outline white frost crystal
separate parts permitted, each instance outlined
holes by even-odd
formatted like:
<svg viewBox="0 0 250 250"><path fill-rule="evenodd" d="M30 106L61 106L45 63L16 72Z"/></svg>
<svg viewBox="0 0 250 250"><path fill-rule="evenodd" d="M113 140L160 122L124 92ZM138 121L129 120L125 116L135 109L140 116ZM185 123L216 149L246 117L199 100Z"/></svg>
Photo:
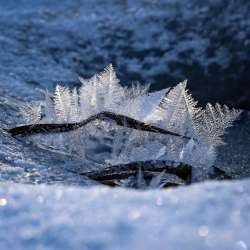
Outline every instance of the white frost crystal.
<svg viewBox="0 0 250 250"><path fill-rule="evenodd" d="M44 134L38 136L42 142L50 146L57 145L56 147L82 157L90 159L95 162L115 164L141 160L169 160L187 163L195 167L207 168L213 165L216 158L216 147L223 144L222 137L226 128L231 126L233 121L239 116L240 111L217 104L213 107L209 102L204 109L197 107L197 103L188 92L186 86L188 81L183 81L173 88L151 93L148 92L149 86L143 86L137 85L130 88L121 86L111 64L101 73L95 75L89 79L80 78L82 85L79 89L72 90L57 84L54 94L45 93L45 100L38 103L31 103L21 109L21 113L27 123L35 122L44 123L67 123L78 122L102 111L109 111L127 116L172 132L191 138L191 139L136 130L117 126L107 121L96 121L84 127L72 132L64 133L60 135L46 135L46 140Z"/></svg>

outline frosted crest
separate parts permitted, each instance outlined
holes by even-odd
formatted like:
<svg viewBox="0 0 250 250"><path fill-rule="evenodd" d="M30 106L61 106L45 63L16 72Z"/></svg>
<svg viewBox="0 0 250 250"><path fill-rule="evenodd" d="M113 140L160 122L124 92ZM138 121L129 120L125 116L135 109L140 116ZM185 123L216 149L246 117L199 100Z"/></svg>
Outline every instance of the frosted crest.
<svg viewBox="0 0 250 250"><path fill-rule="evenodd" d="M36 135L36 141L40 141L50 146L57 145L56 147L62 150L99 164L115 164L146 160L170 160L190 164L195 167L208 168L213 165L216 158L216 148L224 142L222 138L226 128L230 127L235 119L239 116L240 111L217 104L213 106L209 102L204 109L198 107L196 102L188 92L186 80L171 89L164 89L160 91L149 93L149 86L134 85L130 88L121 86L112 65L109 65L100 73L89 79L79 78L82 84L80 88L71 90L65 87L57 85L53 94L45 92L45 101L28 104L20 110L26 123L70 123L79 122L103 111L109 111L121 115L130 117L137 120L184 136L180 137L160 134L118 126L108 119L95 120L86 126L73 131L57 135L46 135L46 140L43 135ZM155 183L159 184L159 177ZM123 124L127 122L125 117Z"/></svg>

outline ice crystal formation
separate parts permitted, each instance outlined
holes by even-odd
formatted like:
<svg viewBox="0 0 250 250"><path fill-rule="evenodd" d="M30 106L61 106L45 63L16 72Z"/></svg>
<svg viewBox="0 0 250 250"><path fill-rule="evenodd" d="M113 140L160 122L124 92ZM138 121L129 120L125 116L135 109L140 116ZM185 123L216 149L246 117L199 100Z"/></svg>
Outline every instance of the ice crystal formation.
<svg viewBox="0 0 250 250"><path fill-rule="evenodd" d="M218 104L214 106L208 103L204 109L199 107L187 90L187 81L183 81L173 88L150 93L149 86L135 85L131 87L122 87L111 64L105 70L89 79L80 78L82 87L71 89L57 84L54 93L44 92L45 97L43 101L30 103L20 109L22 115L27 124L36 123L69 123L82 121L93 115L104 111L108 111L130 117L145 123L185 136L181 137L148 132L119 126L109 120L94 121L76 130L65 133L34 135L30 136L37 144L79 157L85 160L87 166L87 161L98 165L127 163L132 161L161 160L167 160L189 164L196 168L208 168L213 165L216 158L216 148L224 143L222 138L226 128L231 126L234 120L239 116L240 112L234 109L230 109L226 106Z"/></svg>

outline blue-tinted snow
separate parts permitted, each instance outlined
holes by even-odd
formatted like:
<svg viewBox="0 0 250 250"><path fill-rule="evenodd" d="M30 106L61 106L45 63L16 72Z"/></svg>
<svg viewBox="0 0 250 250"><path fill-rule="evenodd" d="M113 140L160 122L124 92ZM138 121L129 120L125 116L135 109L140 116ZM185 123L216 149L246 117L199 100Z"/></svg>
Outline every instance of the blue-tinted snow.
<svg viewBox="0 0 250 250"><path fill-rule="evenodd" d="M57 249L77 249L114 250L127 249L132 250L163 249L178 250L182 249L191 250L246 250L250 248L249 230L250 220L250 181L231 183L213 183L197 184L192 186L164 191L151 191L143 192L120 189L111 189L104 187L82 188L59 186L35 186L20 184L0 183L0 242L1 250L10 249L23 249L27 250L40 249L46 250Z"/></svg>

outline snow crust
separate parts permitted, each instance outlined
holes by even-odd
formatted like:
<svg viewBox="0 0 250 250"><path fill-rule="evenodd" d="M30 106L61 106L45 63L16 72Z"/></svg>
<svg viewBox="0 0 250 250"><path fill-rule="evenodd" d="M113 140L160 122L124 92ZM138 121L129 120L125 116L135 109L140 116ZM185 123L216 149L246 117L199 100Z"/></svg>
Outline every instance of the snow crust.
<svg viewBox="0 0 250 250"><path fill-rule="evenodd" d="M210 249L227 250L231 249L244 250L249 249L250 245L249 233L250 229L250 180L231 183L217 183L211 182L193 185L189 187L170 189L166 191L140 191L120 189L112 189L105 187L94 187L88 188L55 186L0 183L0 249L33 249L100 249L116 249L145 250L149 249L192 250Z"/></svg>

